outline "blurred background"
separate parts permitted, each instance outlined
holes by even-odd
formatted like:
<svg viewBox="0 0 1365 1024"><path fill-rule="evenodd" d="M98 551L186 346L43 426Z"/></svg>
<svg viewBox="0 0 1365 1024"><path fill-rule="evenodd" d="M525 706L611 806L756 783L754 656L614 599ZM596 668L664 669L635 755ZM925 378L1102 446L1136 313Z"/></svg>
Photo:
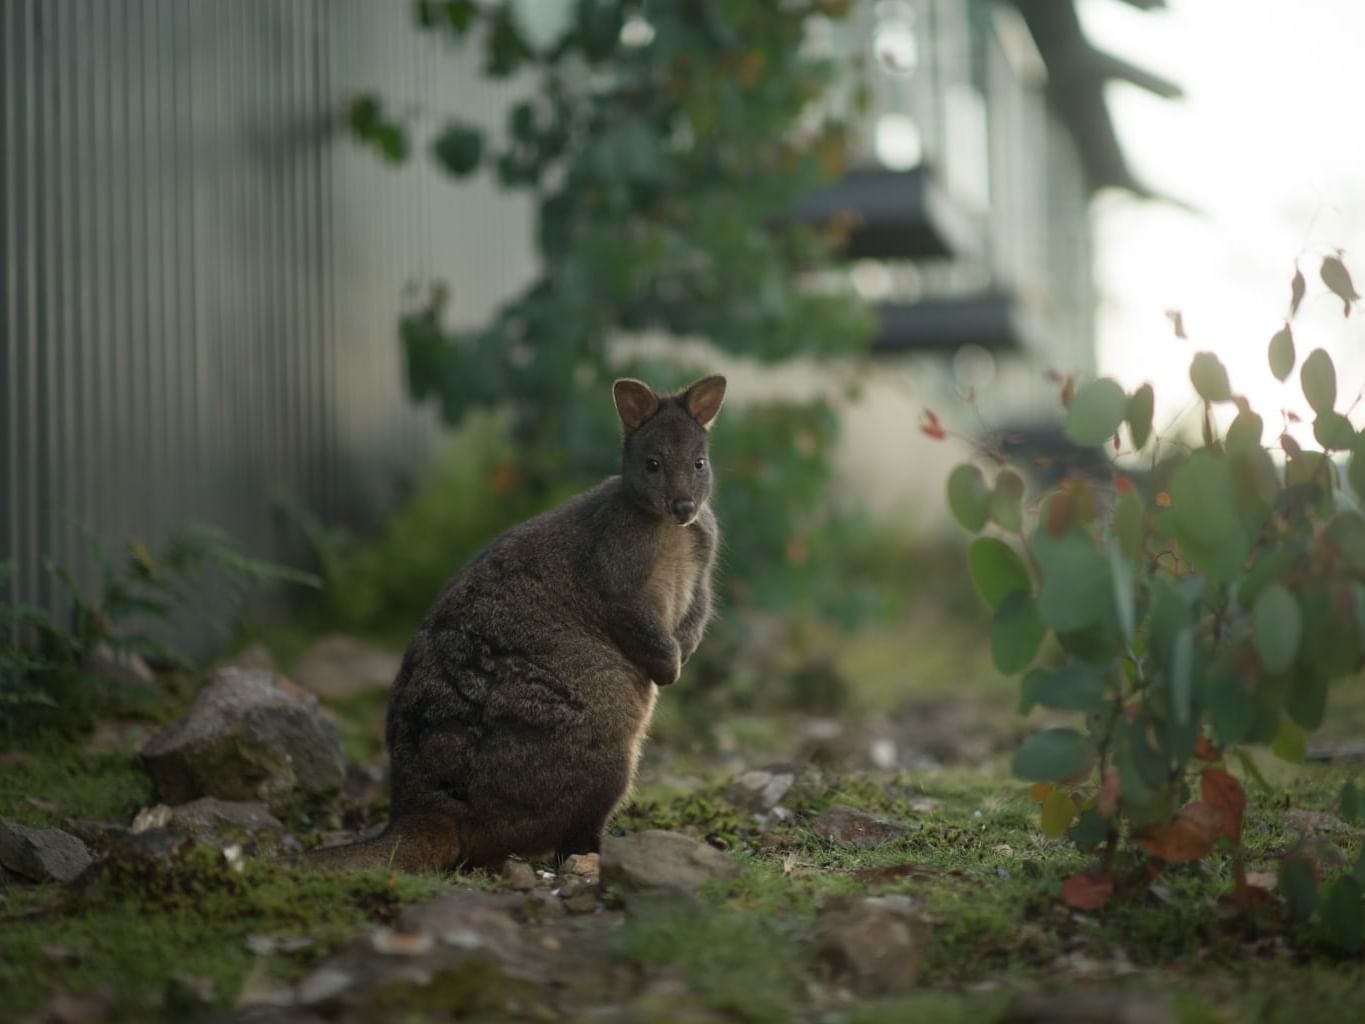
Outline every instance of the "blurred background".
<svg viewBox="0 0 1365 1024"><path fill-rule="evenodd" d="M945 471L981 438L1030 456L1051 477L1101 457L1063 440L1059 395L1068 376L1157 385L1157 429L1185 430L1190 353L1213 349L1254 404L1285 404L1262 353L1285 315L1294 266L1355 245L1365 228L1364 138L1354 125L1365 9L1336 0L1226 4L1195 0L533 0L376 3L359 0L0 0L0 554L7 600L67 615L74 593L100 586L100 549L157 551L186 526L209 525L253 556L321 570L320 591L250 604L247 625L227 634L194 619L169 638L196 654L261 637L286 661L315 635L338 630L400 648L446 578L498 531L611 473L618 449L609 380L626 372L668 388L715 370L733 379L713 447L725 535L722 612L666 725L718 744L718 714L784 705L817 714L886 710L985 680L987 700L1010 702L983 649L984 624L942 507ZM1330 296L1311 294L1296 332L1332 352L1350 390L1359 378L1359 318L1340 328Z"/></svg>

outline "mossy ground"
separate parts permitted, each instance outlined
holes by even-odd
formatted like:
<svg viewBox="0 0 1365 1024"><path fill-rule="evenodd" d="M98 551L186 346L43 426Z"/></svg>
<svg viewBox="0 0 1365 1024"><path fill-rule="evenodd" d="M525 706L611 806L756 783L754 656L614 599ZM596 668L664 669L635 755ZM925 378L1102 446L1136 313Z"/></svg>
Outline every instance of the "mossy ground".
<svg viewBox="0 0 1365 1024"><path fill-rule="evenodd" d="M1061 879L1087 863L1069 844L1042 838L1027 787L1008 777L1008 754L913 773L825 772L801 783L786 801L795 818L765 829L721 796L738 762L752 768L791 754L799 716L752 709L713 726L709 743L688 742L669 693L645 777L614 829L674 828L726 845L745 867L739 880L705 892L699 908L654 910L634 916L613 936L612 948L644 973L682 978L685 1001L646 989L630 1010L637 1020L705 1019L774 1022L810 1016L843 1024L994 1020L1019 992L1095 986L1159 992L1170 997L1182 1023L1342 1020L1365 1001L1365 971L1271 911L1249 918L1228 910L1229 871L1224 858L1164 872L1155 891L1086 915L1067 911L1058 900ZM449 882L372 875L328 876L285 865L251 862L237 874L211 849L172 870L97 874L75 887L9 885L0 889L0 1015L31 1013L58 991L101 993L122 1019L180 1019L204 1001L230 1007L244 985L295 979L366 924L390 920L400 907ZM853 685L846 718L892 714L907 700L927 697L971 700L1004 729L1017 728L1010 684L989 670L971 610L930 613L920 606L900 623L867 628L850 642L814 634ZM120 748L54 736L29 736L0 763L0 815L33 826L57 825L70 816L125 823L154 797L131 746ZM917 995L896 999L859 1000L831 985L818 968L810 934L819 906L832 895L901 892L919 901L933 928ZM1260 761L1274 793L1249 788L1252 801L1245 832L1250 870L1274 871L1276 856L1302 837L1287 808L1334 813L1340 784L1360 763L1289 765ZM811 834L808 820L833 804L852 804L911 828L903 838L869 849L832 843ZM350 757L371 764L382 755L382 700L363 698L336 707ZM1365 688L1356 681L1339 689L1321 741L1338 742L1365 735ZM248 935L311 939L303 950L259 956L245 945ZM1360 850L1360 831L1340 828L1320 836L1349 863ZM456 884L488 886L489 879L463 877Z"/></svg>

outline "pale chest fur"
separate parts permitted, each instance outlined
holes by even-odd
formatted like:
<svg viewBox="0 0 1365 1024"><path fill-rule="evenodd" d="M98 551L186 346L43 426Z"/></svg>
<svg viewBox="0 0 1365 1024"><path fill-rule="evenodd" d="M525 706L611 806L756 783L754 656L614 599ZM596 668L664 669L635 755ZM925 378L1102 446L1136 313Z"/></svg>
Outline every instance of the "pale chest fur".
<svg viewBox="0 0 1365 1024"><path fill-rule="evenodd" d="M700 576L704 568L702 555L693 528L675 527L670 525L663 530L655 562L647 580L645 590L646 598L659 621L670 634L675 632L689 608Z"/></svg>

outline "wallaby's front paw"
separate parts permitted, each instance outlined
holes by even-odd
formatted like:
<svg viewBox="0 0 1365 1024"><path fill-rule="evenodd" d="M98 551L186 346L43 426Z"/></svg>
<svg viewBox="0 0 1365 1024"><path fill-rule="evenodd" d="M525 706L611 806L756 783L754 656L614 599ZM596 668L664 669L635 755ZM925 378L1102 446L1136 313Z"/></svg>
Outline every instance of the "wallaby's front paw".
<svg viewBox="0 0 1365 1024"><path fill-rule="evenodd" d="M653 659L649 664L643 666L653 681L660 686L666 686L674 683L678 680L681 670L681 651L675 646L672 652Z"/></svg>

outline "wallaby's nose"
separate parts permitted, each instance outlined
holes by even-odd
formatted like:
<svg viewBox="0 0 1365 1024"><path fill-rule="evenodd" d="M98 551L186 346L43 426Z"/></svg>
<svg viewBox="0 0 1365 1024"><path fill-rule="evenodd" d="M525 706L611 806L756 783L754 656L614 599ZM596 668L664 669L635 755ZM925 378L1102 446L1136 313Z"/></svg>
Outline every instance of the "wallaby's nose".
<svg viewBox="0 0 1365 1024"><path fill-rule="evenodd" d="M689 498L679 498L673 500L671 508L676 519L680 524L686 523L693 517L696 512L697 506L695 501Z"/></svg>

